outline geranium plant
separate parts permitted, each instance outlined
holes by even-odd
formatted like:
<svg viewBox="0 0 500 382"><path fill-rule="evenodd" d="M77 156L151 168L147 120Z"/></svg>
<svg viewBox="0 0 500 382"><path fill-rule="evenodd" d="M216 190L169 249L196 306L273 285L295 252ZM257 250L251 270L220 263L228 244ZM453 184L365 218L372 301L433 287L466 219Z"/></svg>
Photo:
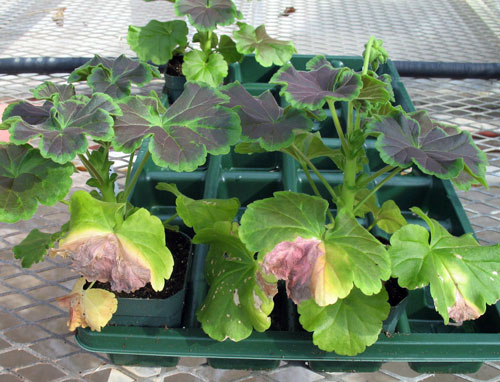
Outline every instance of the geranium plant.
<svg viewBox="0 0 500 382"><path fill-rule="evenodd" d="M237 341L248 337L253 329L263 331L269 328L277 280L285 280L288 297L296 304L303 328L313 333L313 341L321 349L354 356L376 341L390 309L384 284L392 275L403 288L414 289L429 286L436 309L447 325L452 320L458 323L477 318L484 313L487 304L494 304L500 297L500 245L480 246L471 233L456 238L418 207L410 208L421 220L421 225L408 224L396 203L390 200L378 205L377 193L390 179L409 170L451 180L458 188L466 189L475 184L485 184L486 155L477 148L468 132L432 121L424 111L409 113L391 103L394 99L390 76L377 74L376 69L388 59L380 40L371 37L363 54L364 64L360 72L344 67L336 68L323 56L314 57L307 65L307 71L299 71L287 63L269 81L282 87L280 93L287 105L280 106L269 91L255 97L249 94L242 85L235 83L222 87L222 92L230 98L226 105L237 111L241 121L241 142L236 148L236 152L250 154L268 151L280 151L293 157L300 165L314 195L287 191L275 192L272 197L256 201L248 205L239 223L233 222L238 210L236 206L224 216L213 212L186 216L187 209L178 208L189 200L166 184L157 186L177 194L178 214L197 231L193 242L211 244L206 263L206 277L210 290L197 315L204 331L216 340L231 339ZM343 171L343 184L333 187L316 167L315 160L321 157L330 158L332 167ZM375 172L367 171L365 142L375 140L375 146L386 165ZM325 145L319 131L311 130L318 119L334 131L340 142L340 149ZM342 105L347 109L347 117L342 124L336 110ZM217 200L207 202L199 201L201 209L217 208ZM197 224L197 216L210 216L210 224ZM375 231L390 239L390 244L383 244ZM363 227L359 218L368 217L371 224Z"/></svg>
<svg viewBox="0 0 500 382"><path fill-rule="evenodd" d="M150 61L158 65L162 65L168 62L175 56L183 55L182 73L188 81L203 83L215 87L221 84L223 79L228 75L228 65L242 60L244 54L255 53L256 61L263 66L282 65L290 59L295 50L292 42L277 40L268 35L263 24L255 28L248 24L237 22L238 30L233 32L233 38L225 34L218 36L215 32L218 26L227 26L233 24L242 17L232 0L175 0L174 5L177 16L186 16L189 23L197 31L194 35L190 44L188 40L188 27L186 22L182 20L174 20L163 22L152 20L144 27L130 25L127 39L131 48L141 60ZM199 43L199 49L193 47L193 43Z"/></svg>
<svg viewBox="0 0 500 382"><path fill-rule="evenodd" d="M155 91L148 96L131 96L131 84L143 85L159 75L157 68L120 56L115 61L97 56L71 73L70 82L85 80L93 91L91 95L76 94L74 85L47 82L34 89L35 102L20 101L12 104L5 110L0 128L9 130L10 142L0 144L0 196L2 204L0 220L11 223L32 218L39 204L51 206L59 202L67 204L71 218L57 233L45 233L35 229L19 244L12 249L24 268L41 261L47 254L62 256L71 260L71 268L82 276L69 295L58 300L70 310L69 328L86 327L99 331L109 320L118 307L114 293L93 287L96 281L110 283L112 292L132 292L150 283L154 291L161 291L173 268L173 258L165 243L165 230L161 221L144 208L135 208L127 200L144 166L150 157L157 164L178 171L191 171L204 162L208 153L225 154L240 137L240 122L236 112L221 105L228 101L229 97L205 85L188 83L182 96L167 109L160 102ZM109 155L110 149L130 154L124 189L116 192L117 175L110 169L113 164ZM92 191L77 191L68 196L77 158L90 176L87 182ZM132 172L136 149L149 137L148 150Z"/></svg>

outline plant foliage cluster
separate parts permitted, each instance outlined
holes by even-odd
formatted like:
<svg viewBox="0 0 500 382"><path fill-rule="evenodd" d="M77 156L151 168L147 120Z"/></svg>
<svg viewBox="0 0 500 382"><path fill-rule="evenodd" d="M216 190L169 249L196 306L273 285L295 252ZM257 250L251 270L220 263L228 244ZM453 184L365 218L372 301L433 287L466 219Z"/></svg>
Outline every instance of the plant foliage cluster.
<svg viewBox="0 0 500 382"><path fill-rule="evenodd" d="M232 24L239 14L231 0L177 0L174 8L198 30L194 38L202 48L186 53L183 70L188 78L183 94L172 105L164 105L154 91L147 96L131 96L131 84L142 86L161 74L153 66L121 56L114 60L96 57L70 74L69 84L44 83L32 91L36 102L19 101L6 108L0 128L9 130L10 142L0 144L0 220L12 223L33 217L39 204L67 203L72 218L56 234L33 230L13 251L25 268L41 261L46 254L67 257L75 271L82 275L71 293L59 301L70 310L69 328L86 327L100 331L118 307L113 293L92 287L95 281L110 282L114 291L133 292L148 283L160 291L172 272L173 258L165 243L164 223L145 209L132 206L128 199L147 161L178 172L192 171L205 162L208 154L225 155L232 148L247 155L275 151L292 156L308 179L313 195L283 190L248 205L239 220L240 203L236 198L195 200L181 193L174 184L160 183L156 188L175 194L177 214L195 233L194 244L209 244L205 276L210 291L196 313L204 331L215 340L241 340L270 327L278 280L284 280L289 298L296 304L303 328L313 333L313 342L321 349L354 356L376 341L390 310L384 283L393 276L403 288L414 289L429 286L436 308L445 322L475 319L500 298L500 245L480 246L471 234L455 237L417 206L411 209L422 224L409 224L393 200L378 204L377 191L405 169L450 180L462 190L485 182L486 156L476 146L468 132L432 121L425 111L409 113L395 105L390 76L376 72L388 58L381 41L371 37L365 48L361 71L335 66L322 55L310 60L304 72L287 62L294 49L270 39L262 26L255 29L241 22L233 38L213 34L215 26ZM155 22L143 28L131 27L128 40L142 58L162 63L187 47L187 27L183 21ZM269 82L279 86L282 104L268 91L254 97L238 82L221 86L228 65L255 49L257 61L264 65L283 64ZM115 193L116 180L109 155L110 149L131 154L124 189ZM77 159L89 173L90 192L78 191L68 196ZM313 163L323 157L343 173L343 184L333 187ZM366 140L372 138L385 166L376 171L367 171ZM334 130L341 148L326 146L315 126L318 121ZM92 95L77 94L72 82L87 81ZM150 45L157 46L157 60L140 52ZM373 234L382 230L391 241L386 246ZM343 104L348 116L341 122L336 111ZM142 145L146 149L133 168L135 153ZM359 219L370 215L371 226L362 226ZM196 60L203 62L203 70L194 69Z"/></svg>

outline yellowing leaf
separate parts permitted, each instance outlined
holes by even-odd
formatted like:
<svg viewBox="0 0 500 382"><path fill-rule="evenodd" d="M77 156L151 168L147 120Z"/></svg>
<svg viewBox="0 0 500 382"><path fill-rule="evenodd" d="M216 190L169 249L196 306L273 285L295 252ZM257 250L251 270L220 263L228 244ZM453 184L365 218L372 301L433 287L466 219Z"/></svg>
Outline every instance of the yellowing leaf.
<svg viewBox="0 0 500 382"><path fill-rule="evenodd" d="M78 327L89 327L93 330L100 332L101 328L107 324L117 309L117 300L114 294L102 289L91 289L83 290L86 281L83 277L77 281L70 294L56 299L62 307L69 309L69 320L67 324L70 331L74 331Z"/></svg>

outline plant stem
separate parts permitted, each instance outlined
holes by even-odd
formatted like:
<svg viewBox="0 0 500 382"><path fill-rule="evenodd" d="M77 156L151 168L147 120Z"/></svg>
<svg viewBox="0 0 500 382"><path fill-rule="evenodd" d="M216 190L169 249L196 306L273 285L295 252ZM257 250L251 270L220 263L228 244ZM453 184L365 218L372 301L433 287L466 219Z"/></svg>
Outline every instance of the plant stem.
<svg viewBox="0 0 500 382"><path fill-rule="evenodd" d="M69 206L70 202L69 204L69 201L65 200L60 200L59 202L68 206Z"/></svg>
<svg viewBox="0 0 500 382"><path fill-rule="evenodd" d="M167 224L172 221L179 216L178 213L176 213L169 218L164 221L163 220L163 224Z"/></svg>
<svg viewBox="0 0 500 382"><path fill-rule="evenodd" d="M303 162L299 162L302 167L305 174L310 184L313 191L318 197L322 198L322 197L316 185L313 180L309 171L307 167ZM334 222L334 218L329 209L327 209L328 218L332 224Z"/></svg>
<svg viewBox="0 0 500 382"><path fill-rule="evenodd" d="M356 193L357 188L356 187L357 159L355 158L346 158L344 170L344 181L342 187L342 195L341 193L342 207L343 209L349 211L353 211L354 204Z"/></svg>
<svg viewBox="0 0 500 382"><path fill-rule="evenodd" d="M348 118L347 127L347 131L348 137L353 130L353 104L350 100L348 103Z"/></svg>
<svg viewBox="0 0 500 382"><path fill-rule="evenodd" d="M79 158L82 162L85 167L91 175L93 177L97 180L101 186L104 182L102 178L98 172L90 162L83 154L79 154L78 156Z"/></svg>
<svg viewBox="0 0 500 382"><path fill-rule="evenodd" d="M140 175L150 156L149 150L148 152L147 150L140 164L126 189L125 188L123 200L125 201L128 199L129 195L138 179Z"/></svg>
<svg viewBox="0 0 500 382"><path fill-rule="evenodd" d="M339 137L341 141L342 147L343 147L345 152L347 152L348 147L342 129L342 127L338 118L335 107L334 101L328 100L327 100L332 116L335 128Z"/></svg>
<svg viewBox="0 0 500 382"><path fill-rule="evenodd" d="M212 32L213 31L207 31L206 40L202 47L203 52L208 55L210 53L212 44L211 40Z"/></svg>
<svg viewBox="0 0 500 382"><path fill-rule="evenodd" d="M135 151L133 151L130 155L127 170L125 182L124 189L126 189L129 183L131 174L133 161L135 153Z"/></svg>
<svg viewBox="0 0 500 382"><path fill-rule="evenodd" d="M362 71L362 75L363 75L367 74L368 68L370 61L370 56L373 43L375 41L375 37L373 36L371 36L367 44L365 52L364 62Z"/></svg>
<svg viewBox="0 0 500 382"><path fill-rule="evenodd" d="M357 185L360 187L363 187L367 185L371 182L378 178L380 176L394 169L396 167L388 165L387 165L373 174L368 178L361 184Z"/></svg>
<svg viewBox="0 0 500 382"><path fill-rule="evenodd" d="M337 197L333 189L323 176L306 155L301 152L295 145L296 144L292 144L293 149L295 150L298 155L313 171L323 184L330 194L334 203L337 204Z"/></svg>
<svg viewBox="0 0 500 382"><path fill-rule="evenodd" d="M367 194L365 198L360 201L354 209L353 211L354 213L366 202L386 183L393 177L398 174L401 170L401 168L397 167L391 172L391 173L378 184Z"/></svg>

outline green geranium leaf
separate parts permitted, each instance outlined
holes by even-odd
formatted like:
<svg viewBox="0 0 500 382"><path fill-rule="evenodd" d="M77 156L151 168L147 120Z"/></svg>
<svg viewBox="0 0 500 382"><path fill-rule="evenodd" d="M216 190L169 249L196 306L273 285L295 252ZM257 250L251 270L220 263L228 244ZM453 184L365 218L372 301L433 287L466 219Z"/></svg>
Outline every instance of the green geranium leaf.
<svg viewBox="0 0 500 382"><path fill-rule="evenodd" d="M42 261L44 256L46 255L49 249L53 247L56 242L64 235L65 235L69 227L67 222L61 229L61 230L55 233L46 233L42 232L37 229L32 230L23 240L23 241L12 248L16 259L20 259L23 268L30 268L35 263Z"/></svg>
<svg viewBox="0 0 500 382"><path fill-rule="evenodd" d="M53 252L72 258L72 268L83 275L89 281L111 282L112 290L130 292L143 287L146 283L150 282L154 290L161 291L164 286L164 280L169 278L173 268L173 259L169 250L165 245L165 236L163 224L160 219L152 215L144 208L138 209L124 220L123 215L125 203L111 203L99 201L83 191L77 191L72 195L69 208L71 215L69 232L65 238L60 241L59 248Z"/></svg>
<svg viewBox="0 0 500 382"><path fill-rule="evenodd" d="M218 25L221 26L231 25L236 18L240 18L241 16L232 0L177 0L175 3L175 9L178 16L187 16L191 25L192 25L199 31L210 31L215 29Z"/></svg>
<svg viewBox="0 0 500 382"><path fill-rule="evenodd" d="M315 301L322 306L334 303L340 298L345 298L351 291L354 285L365 294L370 295L378 293L382 288L382 280L386 280L390 277L391 269L390 259L384 246L363 227L359 224L355 218L345 213L339 212L335 220L335 228L327 231L324 240L325 254L316 261L312 291Z"/></svg>
<svg viewBox="0 0 500 382"><path fill-rule="evenodd" d="M260 276L257 263L254 259L253 253L248 251L245 246L238 237L237 223L219 222L214 224L213 228L206 228L197 233L193 241L197 243L210 244L210 249L206 259L206 278L210 288L204 302L197 312L197 318L201 322L203 330L213 339L222 341L228 338L234 341L240 341L251 335L253 329L262 332L269 328L272 320L268 317L274 307L273 298L277 291L276 283L272 284L268 283Z"/></svg>
<svg viewBox="0 0 500 382"><path fill-rule="evenodd" d="M299 320L304 329L313 333L313 343L323 350L329 352L334 351L338 354L352 356L363 352L369 346L376 342L381 331L384 319L388 316L390 309L387 292L383 290L374 296L367 296L355 287L348 297L328 306L319 306L312 300L304 301L298 306Z"/></svg>
<svg viewBox="0 0 500 382"><path fill-rule="evenodd" d="M208 153L217 155L229 153L230 146L238 141L241 131L239 120L237 113L228 108L220 106L228 101L228 97L216 90L209 87L191 83L187 83L181 96L165 111L157 96L143 97L139 96L126 98L119 103L124 114L115 119L115 138L113 142L114 148L129 154L139 148L144 138L152 136L148 146L153 160L157 165L170 168L176 171L192 171L205 162Z"/></svg>
<svg viewBox="0 0 500 382"><path fill-rule="evenodd" d="M187 81L205 84L215 88L221 84L224 77L226 77L228 73L228 65L224 58L221 54L213 52L207 55L202 51L198 50L194 50L187 53L184 57L184 61L182 67L182 72L186 77Z"/></svg>
<svg viewBox="0 0 500 382"><path fill-rule="evenodd" d="M430 284L430 290L437 310L447 324L450 318L458 322L477 318L485 312L487 304L494 304L500 297L500 245L486 246L480 246L471 234L466 234L459 237L455 237L448 233L436 220L428 218L420 209L415 207L411 210L424 219L430 228L430 240L428 231L423 227L416 225L406 225L391 236L391 246L389 250L393 265L393 276L397 277L400 285L409 289L420 288Z"/></svg>
<svg viewBox="0 0 500 382"><path fill-rule="evenodd" d="M95 91L107 94L114 98L121 98L129 95L131 90L132 82L138 86L142 86L150 82L155 77L160 79L161 76L158 69L147 64L132 60L122 55L115 59L107 59L96 55L95 57L74 71L67 81L72 82L87 80L88 85Z"/></svg>
<svg viewBox="0 0 500 382"><path fill-rule="evenodd" d="M54 102L61 101L65 101L71 98L76 94L74 86L71 84L55 84L49 81L48 80L31 91L36 99L41 99L48 100Z"/></svg>
<svg viewBox="0 0 500 382"><path fill-rule="evenodd" d="M274 193L273 197L256 201L250 204L241 218L240 237L250 251L267 253L279 243L285 241L293 241L299 236L304 239L314 238L318 239L322 237L328 204L325 200L315 196L284 191Z"/></svg>
<svg viewBox="0 0 500 382"><path fill-rule="evenodd" d="M218 51L224 58L228 63L240 62L243 58L243 55L237 51L236 47L236 43L230 37L226 35L222 35L219 42Z"/></svg>
<svg viewBox="0 0 500 382"><path fill-rule="evenodd" d="M31 218L37 210L38 203L49 206L54 205L66 196L72 184L71 176L74 171L74 167L70 162L62 165L41 156L39 150L27 145L0 144L0 221L11 223Z"/></svg>
<svg viewBox="0 0 500 382"><path fill-rule="evenodd" d="M444 179L456 178L465 169L476 177L484 182L486 163L486 155L478 149L467 131L460 132L455 128L446 127L432 122L425 111L408 114L402 113L394 113L380 121L373 122L370 127L370 132L379 134L376 143L376 147L380 153L382 160L386 163L394 166L407 167L415 163L422 172Z"/></svg>
<svg viewBox="0 0 500 382"><path fill-rule="evenodd" d="M382 206L372 211L377 226L386 232L391 234L407 224L406 220L401 213L401 210L393 200L389 200L384 202Z"/></svg>
<svg viewBox="0 0 500 382"><path fill-rule="evenodd" d="M251 25L244 23L238 22L239 30L233 32L233 36L236 41L236 48L239 53L244 54L249 54L255 52L255 58L258 63L265 67L276 65L280 66L288 62L296 51L295 47L291 41L283 41L271 38L267 33L263 24L254 29Z"/></svg>
<svg viewBox="0 0 500 382"><path fill-rule="evenodd" d="M155 189L171 192L176 196L176 206L177 212L185 224L189 227L191 227L197 232L204 228L209 228L219 221L233 221L237 214L240 206L239 200L235 198L227 199L210 199L194 200L180 193L175 184L158 183Z"/></svg>
<svg viewBox="0 0 500 382"><path fill-rule="evenodd" d="M322 109L327 100L334 101L352 101L359 95L362 85L361 76L350 69L346 68L335 69L329 63L321 66L317 69L310 71L297 71L292 64L286 64L277 72L271 78L270 83L277 84L282 86L280 93L294 107L313 111Z"/></svg>
<svg viewBox="0 0 500 382"><path fill-rule="evenodd" d="M258 142L241 142L236 145L234 151L239 154L244 154L251 155L257 153L263 153L268 151L263 148L262 148Z"/></svg>
<svg viewBox="0 0 500 382"><path fill-rule="evenodd" d="M325 145L319 132L312 132L301 130L294 130L294 145L310 160L322 157L329 157L339 169L343 169L345 157L342 153L340 149L332 149ZM281 150L294 157L299 162L303 162L302 156L298 155L293 148L289 147Z"/></svg>
<svg viewBox="0 0 500 382"><path fill-rule="evenodd" d="M312 130L312 122L302 111L291 108L281 108L270 91L266 91L257 97L253 97L242 85L236 82L223 87L222 92L230 97L230 101L226 106L236 109L241 120L242 136L242 141L257 141L261 147L269 151L275 151L288 146L294 141L293 130Z"/></svg>
<svg viewBox="0 0 500 382"><path fill-rule="evenodd" d="M128 31L127 41L131 49L136 52L139 59L143 61L150 61L157 65L163 65L172 59L175 50L179 49L183 51L186 47L188 43L187 37L188 33L188 28L186 22L182 20L174 20L165 22L161 22L156 20L151 20L146 26L141 27L130 25Z"/></svg>
<svg viewBox="0 0 500 382"><path fill-rule="evenodd" d="M110 113L117 114L119 109L110 96L96 92L90 100L81 98L77 99L73 98L56 104L50 109L50 116L39 124L32 124L22 119L17 119L9 128L12 143L21 144L40 136L39 148L43 157L51 159L58 163L66 163L74 159L76 155L86 152L88 145L88 137L104 141L110 141L113 136L113 119Z"/></svg>

